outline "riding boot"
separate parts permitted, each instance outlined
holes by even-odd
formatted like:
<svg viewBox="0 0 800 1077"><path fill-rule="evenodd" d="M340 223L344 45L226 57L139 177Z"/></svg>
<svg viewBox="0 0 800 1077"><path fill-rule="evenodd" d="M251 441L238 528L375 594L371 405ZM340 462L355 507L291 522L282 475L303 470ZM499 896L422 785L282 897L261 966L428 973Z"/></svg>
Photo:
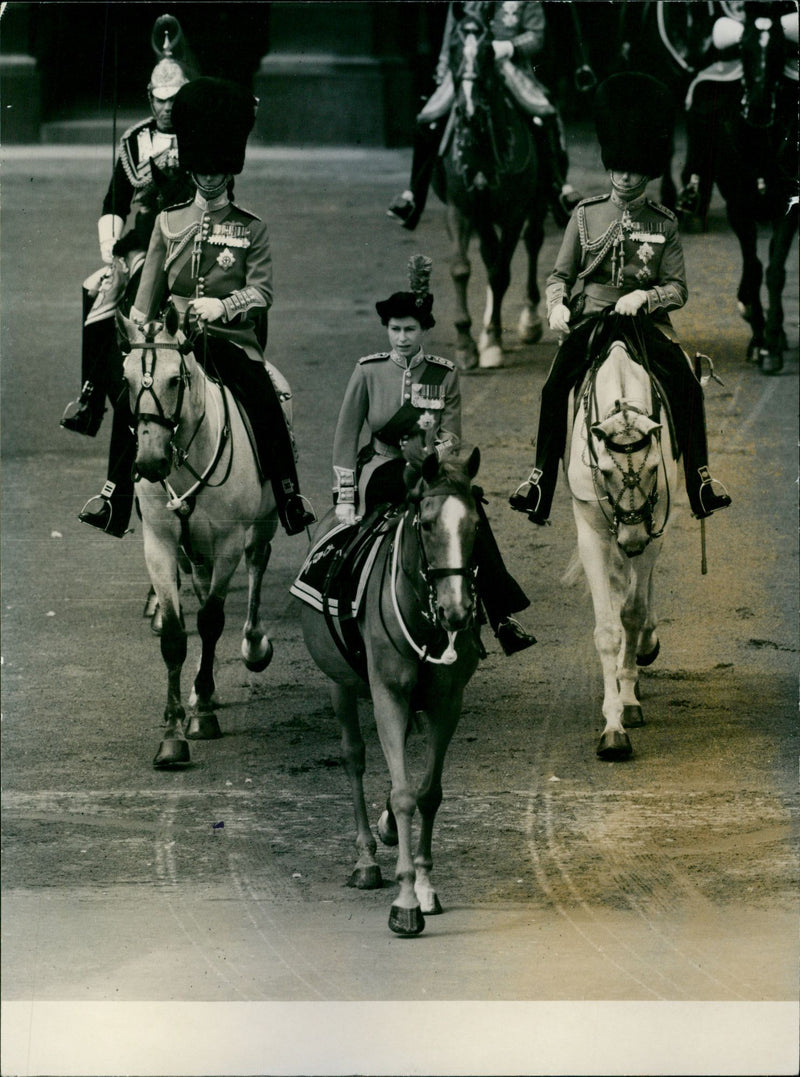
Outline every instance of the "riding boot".
<svg viewBox="0 0 800 1077"><path fill-rule="evenodd" d="M122 388L115 403L109 452L108 478L101 492L88 500L79 515L81 521L119 538L128 533L134 497L133 471L136 452L136 437L131 431L132 419L126 390Z"/></svg>
<svg viewBox="0 0 800 1077"><path fill-rule="evenodd" d="M86 319L97 297L83 288L83 323L81 349L81 368L82 388L78 399L68 404L59 424L66 429L91 437L96 436L105 413L105 402L108 385L108 359L115 340L115 324L113 316L85 325Z"/></svg>
<svg viewBox="0 0 800 1077"><path fill-rule="evenodd" d="M265 367L262 363L247 357L238 347L222 340L209 338L210 363L220 378L235 394L246 410L255 438L261 473L271 481L281 523L288 535L298 534L317 519L309 509L300 491L292 440L276 388Z"/></svg>
<svg viewBox="0 0 800 1077"><path fill-rule="evenodd" d="M569 161L558 115L533 118L533 127L542 155L545 174L548 178L551 211L555 222L561 228L565 227L576 205L580 202L582 197L567 180Z"/></svg>
<svg viewBox="0 0 800 1077"><path fill-rule="evenodd" d="M426 203L429 189L436 163L440 143L446 121L446 117L432 124L417 124L415 131L409 189L394 199L387 210L387 215L395 218L401 222L403 227L411 231L417 227Z"/></svg>
<svg viewBox="0 0 800 1077"><path fill-rule="evenodd" d="M536 641L511 614L522 610L530 606L530 601L506 568L484 508L483 490L473 485L473 494L479 519L474 550L477 567L477 589L488 620L507 656L534 645Z"/></svg>

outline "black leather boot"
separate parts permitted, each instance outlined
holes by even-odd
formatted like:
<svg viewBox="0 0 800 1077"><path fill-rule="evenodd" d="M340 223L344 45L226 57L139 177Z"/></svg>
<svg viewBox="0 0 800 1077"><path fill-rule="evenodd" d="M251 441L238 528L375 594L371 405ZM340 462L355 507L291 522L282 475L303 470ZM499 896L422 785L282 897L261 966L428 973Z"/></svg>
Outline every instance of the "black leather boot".
<svg viewBox="0 0 800 1077"><path fill-rule="evenodd" d="M86 380L83 385L78 399L69 403L65 409L60 424L65 429L91 437L95 437L100 427L105 411L101 397L98 407L97 400L97 394L91 381Z"/></svg>
<svg viewBox="0 0 800 1077"><path fill-rule="evenodd" d="M130 517L131 505L126 498L118 496L114 498L115 487L113 483L107 482L100 493L87 501L83 509L78 515L79 520L102 531L115 537L121 538L129 532L128 524Z"/></svg>
<svg viewBox="0 0 800 1077"><path fill-rule="evenodd" d="M548 515L543 509L543 492L539 483L542 476L542 471L535 467L527 480L520 484L509 499L509 503L512 509L525 513L531 522L541 526L549 524ZM527 485L527 491L522 493Z"/></svg>
<svg viewBox="0 0 800 1077"><path fill-rule="evenodd" d="M526 632L520 623L511 617L507 617L499 624L495 633L505 654L509 656L536 644L536 638Z"/></svg>
<svg viewBox="0 0 800 1077"><path fill-rule="evenodd" d="M712 478L707 467L699 467L698 472L701 481L696 490L689 496L693 514L698 519L706 518L715 512L727 507L733 502L722 483Z"/></svg>

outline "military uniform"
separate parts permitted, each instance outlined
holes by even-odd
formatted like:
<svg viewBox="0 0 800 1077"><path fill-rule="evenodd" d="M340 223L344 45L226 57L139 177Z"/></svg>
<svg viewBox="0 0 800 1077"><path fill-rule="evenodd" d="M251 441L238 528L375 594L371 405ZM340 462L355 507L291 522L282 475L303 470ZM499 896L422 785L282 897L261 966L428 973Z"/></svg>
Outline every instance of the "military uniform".
<svg viewBox="0 0 800 1077"><path fill-rule="evenodd" d="M337 490L342 475L358 476L360 503L368 512L382 500L401 500L403 495L400 439L418 430L422 431L429 446L443 456L459 450L461 429L461 399L457 371L452 361L420 351L408 363L394 352L374 353L359 360L349 381L341 407L334 437L333 459L335 486ZM369 494L367 489L377 470L395 460L388 470L399 486L399 497L385 498L389 475L378 476L376 490ZM406 418L387 431L387 426L402 408ZM369 443L359 452L359 441L365 426L369 434ZM432 372L435 383L426 383Z"/></svg>
<svg viewBox="0 0 800 1077"><path fill-rule="evenodd" d="M593 336L598 313L616 306L621 297L638 291L643 297L641 328L650 366L668 397L692 511L702 517L730 502L710 490L702 388L672 330L668 311L682 307L688 298L683 253L675 214L643 195L613 193L581 201L567 226L553 271L546 282L548 320L561 305L570 308L569 332L558 350L542 391L536 445L536 464L524 496L521 488L511 497L511 505L539 524L547 522L566 441L569 393L579 385L606 341ZM636 72L612 76L597 90L595 119L605 167L612 172L636 173L645 178L659 175L668 160L672 129L668 89L650 77Z"/></svg>

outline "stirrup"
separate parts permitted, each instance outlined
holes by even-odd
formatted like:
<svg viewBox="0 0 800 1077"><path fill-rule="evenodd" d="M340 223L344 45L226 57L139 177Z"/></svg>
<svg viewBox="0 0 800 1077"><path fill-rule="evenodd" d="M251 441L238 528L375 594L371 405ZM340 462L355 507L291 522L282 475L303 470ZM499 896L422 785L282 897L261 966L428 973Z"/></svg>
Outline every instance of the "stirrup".
<svg viewBox="0 0 800 1077"><path fill-rule="evenodd" d="M63 428L79 433L94 436L98 430L105 412L105 407L98 418L93 414L90 404L94 387L92 381L86 380L77 399L68 403L64 410L60 423Z"/></svg>
<svg viewBox="0 0 800 1077"><path fill-rule="evenodd" d="M544 525L550 521L539 517L538 513L542 502L542 492L539 482L543 473L541 469L534 467L529 477L519 485L509 499L509 503L512 509L528 514L529 521Z"/></svg>
<svg viewBox="0 0 800 1077"><path fill-rule="evenodd" d="M713 512L729 506L732 500L726 488L722 482L711 477L708 468L704 466L697 469L701 482L698 492L698 501L702 511L693 513L699 519L703 519L713 514Z"/></svg>

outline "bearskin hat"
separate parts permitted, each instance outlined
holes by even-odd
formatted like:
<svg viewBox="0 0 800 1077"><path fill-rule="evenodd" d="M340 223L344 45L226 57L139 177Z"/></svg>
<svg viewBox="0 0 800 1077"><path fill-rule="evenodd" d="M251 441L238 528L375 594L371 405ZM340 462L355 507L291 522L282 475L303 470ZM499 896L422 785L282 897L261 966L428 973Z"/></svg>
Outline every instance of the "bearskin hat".
<svg viewBox="0 0 800 1077"><path fill-rule="evenodd" d="M181 167L192 173L207 174L238 174L243 170L247 138L255 123L256 100L250 92L238 84L220 78L200 77L188 83L180 89L175 98L172 111L172 122L177 138Z"/></svg>
<svg viewBox="0 0 800 1077"><path fill-rule="evenodd" d="M609 77L596 90L593 105L595 124L604 167L611 171L637 172L652 178L658 177L665 171L671 155L674 126L674 106L671 93L664 84L651 76L640 72L623 72Z"/></svg>
<svg viewBox="0 0 800 1077"><path fill-rule="evenodd" d="M387 325L390 319L411 317L418 320L422 329L430 329L436 324L432 314L433 296L429 289L430 274L432 267L432 260L424 255L413 255L408 264L409 291L394 292L388 299L376 303L376 309L383 325Z"/></svg>

